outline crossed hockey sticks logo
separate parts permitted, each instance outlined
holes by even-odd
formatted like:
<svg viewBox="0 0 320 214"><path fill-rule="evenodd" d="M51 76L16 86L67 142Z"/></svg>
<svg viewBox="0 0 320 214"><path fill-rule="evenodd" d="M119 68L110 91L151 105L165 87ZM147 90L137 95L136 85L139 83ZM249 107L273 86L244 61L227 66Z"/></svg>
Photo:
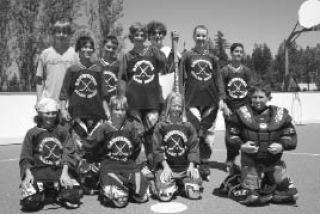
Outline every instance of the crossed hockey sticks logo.
<svg viewBox="0 0 320 214"><path fill-rule="evenodd" d="M199 60L195 60L191 65L192 69L191 73L194 78L200 81L206 81L211 79L212 77L212 71L213 67L211 63L212 62L210 62L206 60L200 59Z"/></svg>
<svg viewBox="0 0 320 214"><path fill-rule="evenodd" d="M49 138L44 138L41 142L39 146L39 150L41 155L39 157L42 162L49 165L56 165L60 164L61 160L62 145L60 141L57 138L53 137L47 137ZM58 150L57 148L58 146Z"/></svg>

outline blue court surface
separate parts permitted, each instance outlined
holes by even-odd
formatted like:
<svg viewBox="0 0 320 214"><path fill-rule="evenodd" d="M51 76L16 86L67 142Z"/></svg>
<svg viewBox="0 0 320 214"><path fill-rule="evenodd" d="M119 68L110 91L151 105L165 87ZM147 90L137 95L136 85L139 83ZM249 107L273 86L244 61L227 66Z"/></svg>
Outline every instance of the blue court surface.
<svg viewBox="0 0 320 214"><path fill-rule="evenodd" d="M299 191L299 199L296 205L281 205L271 204L261 207L245 207L229 199L215 196L212 193L214 188L218 187L226 175L224 162L225 158L224 131L217 131L211 165L211 178L209 182L204 182L204 188L203 198L197 201L193 201L180 197L173 201L177 203L167 203L161 204L156 200L151 199L150 201L144 204L139 204L131 203L126 208L120 209L113 209L102 206L97 199L97 196L83 196L81 208L74 210L67 210L56 205L49 205L37 213L53 213L57 214L62 213L92 214L101 213L116 214L127 213L131 214L156 213L171 213L206 214L227 213L248 214L252 213L256 214L277 213L296 213L303 214L320 213L320 124L310 124L306 125L297 126L298 136L298 148L294 151L289 152L284 155L290 177L293 179ZM11 145L7 146L0 146L0 206L1 210L0 213L9 214L21 213L19 202L20 194L18 186L20 182L19 175L18 161L21 145Z"/></svg>

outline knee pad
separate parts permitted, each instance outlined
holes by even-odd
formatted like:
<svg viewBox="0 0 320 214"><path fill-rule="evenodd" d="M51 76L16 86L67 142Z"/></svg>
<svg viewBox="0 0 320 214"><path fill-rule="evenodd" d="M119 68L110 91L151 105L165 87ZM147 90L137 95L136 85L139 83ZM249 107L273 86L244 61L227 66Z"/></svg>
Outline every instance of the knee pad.
<svg viewBox="0 0 320 214"><path fill-rule="evenodd" d="M176 184L174 183L171 184L165 187L161 188L160 189L158 193L159 200L165 202L172 200L173 197L176 192L177 192L178 188Z"/></svg>
<svg viewBox="0 0 320 214"><path fill-rule="evenodd" d="M62 188L59 195L58 200L60 202L67 208L78 208L80 205L80 199L82 196L82 191L79 185L75 184L71 189Z"/></svg>
<svg viewBox="0 0 320 214"><path fill-rule="evenodd" d="M134 200L135 201L139 203L143 203L148 201L149 197L149 193L147 191L145 194L141 196L134 194L133 193L132 197Z"/></svg>
<svg viewBox="0 0 320 214"><path fill-rule="evenodd" d="M36 211L42 209L44 205L44 201L45 197L43 192L41 193L37 193L33 195L28 196L24 198L20 201L20 203L23 208L23 210L30 211Z"/></svg>
<svg viewBox="0 0 320 214"><path fill-rule="evenodd" d="M24 209L28 211L34 211L42 209L43 205L44 205L45 197L43 190L44 190L42 182L38 182L34 184L35 185L28 183L30 184L23 184L20 186L22 199L21 199L20 203L23 208Z"/></svg>
<svg viewBox="0 0 320 214"><path fill-rule="evenodd" d="M200 185L195 183L185 183L184 185L184 189L186 196L187 197L191 199L200 199L201 197L202 189Z"/></svg>
<svg viewBox="0 0 320 214"><path fill-rule="evenodd" d="M120 188L114 185L108 185L104 187L102 191L104 197L105 197L112 202L114 206L120 208L125 207L128 203L128 199L129 195L127 190L120 189Z"/></svg>
<svg viewBox="0 0 320 214"><path fill-rule="evenodd" d="M199 122L202 120L200 111L195 107L191 107L190 109L189 107L189 110L193 115Z"/></svg>

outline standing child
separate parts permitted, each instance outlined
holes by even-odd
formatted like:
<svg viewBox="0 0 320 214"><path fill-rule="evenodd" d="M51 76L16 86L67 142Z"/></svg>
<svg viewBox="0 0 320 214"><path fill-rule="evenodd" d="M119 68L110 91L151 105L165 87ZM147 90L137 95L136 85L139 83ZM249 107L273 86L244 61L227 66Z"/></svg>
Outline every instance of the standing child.
<svg viewBox="0 0 320 214"><path fill-rule="evenodd" d="M165 54L166 58L166 71L162 72L163 75L160 75L160 83L162 87L162 92L163 98L165 101L165 99L171 91L174 80L174 74L173 76L174 68L174 64L172 48L163 44L164 39L167 34L167 30L166 25L162 23L157 21L152 21L147 25L148 33L148 38L152 45L157 47ZM173 32L175 33L174 37L179 37L177 32ZM177 52L179 60L182 56L178 53Z"/></svg>
<svg viewBox="0 0 320 214"><path fill-rule="evenodd" d="M41 55L40 55L36 73L37 95L37 99L36 108L38 103L42 97L56 99L54 100L59 101L59 95L66 72L68 68L72 65L76 63L76 56L74 48L69 46L71 45L69 43L71 35L71 24L70 20L64 18L55 22L52 29L54 41L52 46L42 51Z"/></svg>
<svg viewBox="0 0 320 214"><path fill-rule="evenodd" d="M211 149L209 145L213 143L208 141L207 135L212 133L208 133L209 128L212 126L216 119L219 106L219 101L223 93L223 85L220 72L217 71L217 64L214 55L208 49L208 30L206 26L202 25L199 25L194 28L193 37L195 43L195 47L189 51L186 52L183 56L180 63L180 80L183 84L185 89L184 93L189 121L191 121L196 129L197 129L200 140L200 149L201 159L206 160L211 157ZM204 175L209 173L208 169L205 169L203 177L208 177Z"/></svg>
<svg viewBox="0 0 320 214"><path fill-rule="evenodd" d="M123 78L127 83L126 95L128 102L130 114L134 116L138 121L144 125L146 131L145 142L145 149L148 156L150 166L152 169L152 144L151 140L153 128L158 120L160 108L162 101L161 88L159 82L159 73L165 71L165 65L166 59L163 53L155 45L147 46L144 44L147 38L147 27L139 23L135 23L130 28L129 38L134 46L132 50L125 54L120 62L120 69L119 76Z"/></svg>
<svg viewBox="0 0 320 214"><path fill-rule="evenodd" d="M239 153L238 148L234 148L227 140L229 137L229 127L230 123L227 118L234 112L242 106L250 104L250 100L248 91L251 85L253 80L251 72L248 68L241 63L243 57L244 51L244 46L240 43L233 43L230 48L230 51L232 59L230 63L222 68L220 72L221 73L223 82L225 86L225 95L223 98L223 110L225 119L226 131L225 136L225 140L227 151L227 165L231 171L234 164L235 158Z"/></svg>
<svg viewBox="0 0 320 214"><path fill-rule="evenodd" d="M119 62L116 56L116 52L118 48L119 44L117 37L113 36L107 36L104 41L103 46L103 57L99 60L101 65L102 65L103 70L103 74L105 86L107 96L106 98L108 104L109 102L111 97L116 95L117 93L118 76L119 66Z"/></svg>
<svg viewBox="0 0 320 214"><path fill-rule="evenodd" d="M109 118L109 112L107 103L105 99L105 86L101 67L91 61L91 57L94 51L94 43L92 37L82 36L76 41L76 50L79 54L79 63L69 68L66 75L60 95L60 99L62 100L62 115L65 120L73 119L72 124L71 137L65 151L65 157L63 176L68 181L68 167L72 171L76 171L80 179L86 193L90 194L95 193L98 187L97 186L99 166L99 160L96 160L95 153L85 154L82 148L83 144L88 136L92 135L96 128L100 126L105 118ZM67 102L68 104L68 111L67 108Z"/></svg>
<svg viewBox="0 0 320 214"><path fill-rule="evenodd" d="M155 174L156 194L160 201L170 201L177 191L189 198L194 199L200 199L202 181L197 168L200 161L199 154L199 146L196 131L190 122L186 122L184 100L181 94L174 92L168 96L166 101L165 120L159 122L156 126L153 139L154 145L154 152L156 175Z"/></svg>
<svg viewBox="0 0 320 214"><path fill-rule="evenodd" d="M229 139L231 144L241 150L241 183L230 191L230 195L236 200L243 204L250 205L257 203L266 203L270 201L277 203L296 202L298 197L298 193L292 182L287 175L286 165L282 158L283 152L287 150L292 150L296 148L297 140L296 131L292 123L292 120L287 110L276 106L267 106L267 102L271 99L270 87L264 86L252 87L251 105L245 105L236 110L231 120L229 131Z"/></svg>
<svg viewBox="0 0 320 214"><path fill-rule="evenodd" d="M59 116L58 103L54 100L50 98L43 98L38 103L38 114L35 118L37 126L29 130L27 133L22 146L19 163L22 181L21 185L22 197L21 203L23 210L30 211L41 210L47 201L48 196L54 199L54 202L60 202L65 206L69 208L77 208L80 204L80 190L79 185L76 180L70 178L70 183L72 183L73 188L67 188L67 186L59 182L63 165L61 163L63 147L68 137L68 131L66 128L59 125Z"/></svg>

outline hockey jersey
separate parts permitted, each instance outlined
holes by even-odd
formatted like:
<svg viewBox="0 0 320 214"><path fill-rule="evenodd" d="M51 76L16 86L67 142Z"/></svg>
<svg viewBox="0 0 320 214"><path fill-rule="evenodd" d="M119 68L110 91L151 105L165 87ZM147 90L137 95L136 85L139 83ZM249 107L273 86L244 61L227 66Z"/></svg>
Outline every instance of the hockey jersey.
<svg viewBox="0 0 320 214"><path fill-rule="evenodd" d="M140 166L136 163L136 159L140 153L142 141L143 127L135 121L128 119L124 121L124 122L120 128L118 129L109 122L98 128L94 134L88 138L88 141L94 142L94 144L97 144L100 149L99 153L101 156L101 173L114 172L134 172L140 170Z"/></svg>
<svg viewBox="0 0 320 214"><path fill-rule="evenodd" d="M99 61L102 67L103 78L105 86L104 88L105 88L106 99L109 104L109 102L111 97L117 95L118 74L119 68L119 62L115 57L112 61L108 62L103 59L100 59Z"/></svg>
<svg viewBox="0 0 320 214"><path fill-rule="evenodd" d="M161 88L159 82L159 72L165 70L166 60L165 55L157 48L153 46L148 46L143 54L139 54L133 50L124 55L120 63L120 73L121 78L127 81L127 90L126 95L128 100L129 108L136 109L157 109L162 101L161 96Z"/></svg>
<svg viewBox="0 0 320 214"><path fill-rule="evenodd" d="M49 130L38 127L34 127L28 131L24 139L20 156L20 160L19 162L21 179L23 179L25 175L25 171L28 167L36 179L43 180L58 180L61 174L62 165L61 162L62 158L63 148L68 137L68 131L67 127L61 126L59 125Z"/></svg>
<svg viewBox="0 0 320 214"><path fill-rule="evenodd" d="M250 103L250 99L248 95L248 91L250 87L252 84L252 75L249 69L241 64L239 68L234 68L232 65L228 64L222 68L220 72L222 76L222 78L225 88L223 99L224 99L229 108L234 109L239 108L239 107Z"/></svg>
<svg viewBox="0 0 320 214"><path fill-rule="evenodd" d="M72 118L82 118L95 119L97 120L105 118L105 113L103 107L103 100L106 96L103 82L103 78L101 70L101 66L94 64L88 68L80 64L81 65L75 65L69 68L67 71L60 94L60 100L69 100L69 106L68 110Z"/></svg>
<svg viewBox="0 0 320 214"><path fill-rule="evenodd" d="M179 80L184 82L178 85L184 85L185 89L184 91L185 95L186 102L186 106L190 107L194 106L205 107L210 106L217 105L223 91L223 86L221 76L217 69L217 64L213 54L199 51L195 48L184 54L181 60L179 70L180 76Z"/></svg>
<svg viewBox="0 0 320 214"><path fill-rule="evenodd" d="M166 160L168 164L174 172L178 172L185 171L188 167L190 162L195 162L193 163L199 164L200 160L199 151L199 145L196 132L192 125L188 122L174 123L164 121L158 123L155 128L153 138L153 147L155 162L157 167L163 160Z"/></svg>

